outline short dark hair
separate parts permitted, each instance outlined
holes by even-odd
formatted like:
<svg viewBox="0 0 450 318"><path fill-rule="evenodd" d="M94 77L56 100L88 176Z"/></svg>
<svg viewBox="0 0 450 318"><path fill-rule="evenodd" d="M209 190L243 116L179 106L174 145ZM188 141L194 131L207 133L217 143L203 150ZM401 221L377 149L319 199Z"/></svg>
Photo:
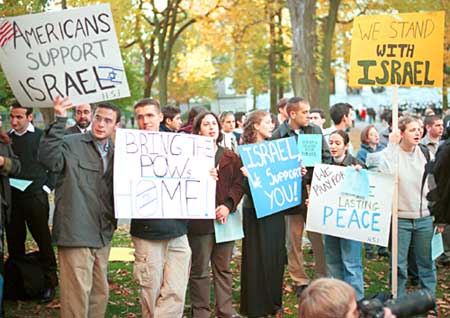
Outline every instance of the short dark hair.
<svg viewBox="0 0 450 318"><path fill-rule="evenodd" d="M291 97L289 100L288 98L286 110L289 116L291 111L297 110L298 106L298 104L302 103L306 103L307 105L308 101L307 100L301 97L297 97Z"/></svg>
<svg viewBox="0 0 450 318"><path fill-rule="evenodd" d="M330 116L335 125L338 125L342 120L344 116L348 116L350 112L353 107L348 103L338 103L333 105L330 109Z"/></svg>
<svg viewBox="0 0 450 318"><path fill-rule="evenodd" d="M442 119L439 115L429 115L431 116L426 116L424 122L425 127L427 126L431 126L433 125L435 121L439 120L443 120Z"/></svg>
<svg viewBox="0 0 450 318"><path fill-rule="evenodd" d="M173 118L177 115L181 113L181 111L179 107L170 105L168 105L161 108L161 112L163 113L163 123L165 123L167 119L169 119L173 120Z"/></svg>
<svg viewBox="0 0 450 318"><path fill-rule="evenodd" d="M15 109L20 108L27 110L26 111L26 116L28 116L32 114L33 112L33 108L29 107L25 107L20 104L17 100L13 100L13 102L11 104L11 108L17 108Z"/></svg>
<svg viewBox="0 0 450 318"><path fill-rule="evenodd" d="M313 108L315 109L311 109L310 112L311 113L318 113L323 120L325 118L325 114L323 110L318 108Z"/></svg>
<svg viewBox="0 0 450 318"><path fill-rule="evenodd" d="M95 109L94 114L99 108L103 108L112 110L116 115L116 120L115 124L116 124L120 121L121 117L121 110L115 105L109 102L100 102L95 105Z"/></svg>
<svg viewBox="0 0 450 318"><path fill-rule="evenodd" d="M236 112L235 114L234 112L235 121L238 122L242 122L242 117L246 116L245 115L245 112Z"/></svg>
<svg viewBox="0 0 450 318"><path fill-rule="evenodd" d="M145 98L138 101L134 104L134 110L139 107L144 107L149 105L151 106L155 106L158 110L160 113L161 109L159 102L157 100L149 98Z"/></svg>
<svg viewBox="0 0 450 318"><path fill-rule="evenodd" d="M330 136L336 134L340 135L343 139L344 143L344 145L347 145L350 141L349 135L344 131L342 130L337 130L333 132L330 135Z"/></svg>
<svg viewBox="0 0 450 318"><path fill-rule="evenodd" d="M208 111L204 111L199 113L198 113L196 117L194 118L192 130L192 134L196 134L198 135L200 131L201 125L202 120L208 115L212 115L216 120L218 124L219 134L216 143L218 144L222 141L223 137L222 129L220 121L218 117L214 112Z"/></svg>

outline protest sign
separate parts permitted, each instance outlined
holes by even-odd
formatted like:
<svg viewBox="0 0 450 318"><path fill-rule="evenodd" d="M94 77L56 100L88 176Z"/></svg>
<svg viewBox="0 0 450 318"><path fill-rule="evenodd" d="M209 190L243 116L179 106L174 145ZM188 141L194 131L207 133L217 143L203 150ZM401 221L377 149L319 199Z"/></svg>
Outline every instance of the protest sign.
<svg viewBox="0 0 450 318"><path fill-rule="evenodd" d="M163 218L210 219L215 218L215 191L216 181L210 176L210 169L214 167L214 143L212 138L195 135L168 133L153 131L118 129L116 133L114 164L114 186L115 214L117 218Z"/></svg>
<svg viewBox="0 0 450 318"><path fill-rule="evenodd" d="M306 167L312 167L316 164L322 162L322 138L323 138L321 134L299 134L298 137L298 148L302 163Z"/></svg>
<svg viewBox="0 0 450 318"><path fill-rule="evenodd" d="M370 191L367 199L342 193L342 188L346 167L320 164L315 166L310 192L306 230L311 231L383 246L387 246L388 242L392 207L392 197L394 186L393 176L368 171Z"/></svg>
<svg viewBox="0 0 450 318"><path fill-rule="evenodd" d="M349 80L350 86L390 86L394 85L407 86L441 87L443 79L443 56L444 24L445 12L428 12L387 15L360 16L356 17L353 23Z"/></svg>
<svg viewBox="0 0 450 318"><path fill-rule="evenodd" d="M229 242L230 241L239 240L244 237L242 216L239 210L229 214L227 218L227 223L223 224L216 220L214 221L215 241L217 243Z"/></svg>
<svg viewBox="0 0 450 318"><path fill-rule="evenodd" d="M4 72L15 96L22 105L30 107L51 107L53 98L57 95L70 97L71 101L76 105L126 97L130 95L124 68L121 57L109 3L87 7L51 12L4 18L0 20L0 61Z"/></svg>
<svg viewBox="0 0 450 318"><path fill-rule="evenodd" d="M294 137L290 137L276 140L244 145L238 147L243 163L248 172L248 178L251 192L255 206L257 218L261 218L300 204L301 202L301 169L297 145Z"/></svg>

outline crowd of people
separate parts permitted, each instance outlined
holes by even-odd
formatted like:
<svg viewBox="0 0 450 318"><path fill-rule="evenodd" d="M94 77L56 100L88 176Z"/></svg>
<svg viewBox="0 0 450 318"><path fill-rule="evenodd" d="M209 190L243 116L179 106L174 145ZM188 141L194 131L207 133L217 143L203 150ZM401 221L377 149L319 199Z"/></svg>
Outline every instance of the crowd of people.
<svg viewBox="0 0 450 318"><path fill-rule="evenodd" d="M152 219L131 219L130 234L135 250L133 275L139 286L142 317L171 318L183 316L187 291L189 291L190 315L195 318L218 317L284 317L282 302L285 265L294 285L294 292L300 300L300 317L317 317L315 304L320 304L323 297L342 298L342 307L330 308L330 317L339 317L332 313L343 312L342 317L356 317L356 302L364 298L363 255L370 260L378 256L389 256L389 250L355 241L308 231L304 233L308 210L308 194L314 169L302 167L302 201L298 206L258 219L247 176L238 153L238 145L255 143L305 134L322 135L321 163L372 170L399 175L398 232L398 271L399 297L405 296L408 279L435 294L437 282L436 267L431 255L431 240L435 230L444 233L445 253L437 260L446 265L450 264L450 192L450 179L448 165L450 154L450 141L440 140L445 130L442 117L430 113L424 119L406 114L399 119L399 131L392 131L392 118L386 117L387 130L379 132L372 119L361 131L361 145L357 153L348 134L354 123L354 111L349 103L337 103L330 108L331 127L324 129L326 115L322 109L311 109L308 101L299 97L281 98L278 104L278 117L262 109L247 113L224 112L218 115L201 107L192 107L187 123L183 124L180 109L175 106L160 106L157 100L147 98L135 102L134 117L140 130L193 134L211 137L214 141L215 163L209 174L216 182L216 220ZM94 108L87 104L74 106L68 97L54 99L55 121L43 131L34 126L32 109L15 102L10 106L11 131L0 131L1 212L2 232L5 228L9 259L20 258L26 254L25 243L28 228L39 249L39 262L44 272L45 286L37 301L44 303L52 301L59 283L62 317L105 317L108 301L108 258L117 221L114 212L113 175L114 151L114 132L120 126L121 112L114 104L100 101ZM242 245L240 312L233 306L231 261L235 245L234 241L219 243L215 241L214 222L226 223L231 213L242 213L244 236ZM428 204L428 179L424 178L426 164L431 161L434 165L439 200L430 211ZM305 233L309 237L314 257L314 278L305 273L302 240ZM48 194L55 189L55 208L51 232L48 225L49 213ZM9 177L33 181L24 191L9 186ZM66 127L70 108L76 123L73 127ZM320 287L312 279L334 277L332 284L322 280ZM215 304L210 305L211 270ZM4 275L4 257L0 257L0 273ZM57 246L57 258L52 246Z"/></svg>

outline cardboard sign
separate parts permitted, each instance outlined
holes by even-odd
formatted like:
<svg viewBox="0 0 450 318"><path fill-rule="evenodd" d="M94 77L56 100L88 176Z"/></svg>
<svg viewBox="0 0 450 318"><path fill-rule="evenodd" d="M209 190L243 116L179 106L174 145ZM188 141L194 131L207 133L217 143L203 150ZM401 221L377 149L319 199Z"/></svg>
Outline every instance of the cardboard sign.
<svg viewBox="0 0 450 318"><path fill-rule="evenodd" d="M355 196L344 194L342 188L346 167L320 164L315 166L310 192L306 230L378 245L387 246L389 237L392 206L392 200L394 185L394 178L390 175L372 172L368 172L370 191L367 199Z"/></svg>
<svg viewBox="0 0 450 318"><path fill-rule="evenodd" d="M407 86L441 87L443 79L444 20L445 12L428 12L387 15L360 16L355 18L353 26L350 65L349 82L350 86L390 86L394 85Z"/></svg>
<svg viewBox="0 0 450 318"><path fill-rule="evenodd" d="M114 186L115 214L117 218L128 218L211 219L215 219L215 196L216 182L211 176L209 170L214 167L214 160L215 152L212 138L195 135L124 129L118 129L116 133L114 164Z"/></svg>
<svg viewBox="0 0 450 318"><path fill-rule="evenodd" d="M130 96L128 85L114 27L113 19L109 4L103 4L88 7L28 15L0 19L0 61L4 72L15 96L22 105L29 107L53 107L52 99L57 95L69 96L72 102L76 105L126 97Z"/></svg>
<svg viewBox="0 0 450 318"><path fill-rule="evenodd" d="M248 171L248 176L251 192L255 206L257 218L261 218L300 204L301 202L301 167L296 142L294 137L290 137L281 139L240 146L238 148L240 154L244 165Z"/></svg>
<svg viewBox="0 0 450 318"><path fill-rule="evenodd" d="M298 148L302 163L306 167L312 167L316 164L322 162L322 138L323 138L321 134L299 134L298 137Z"/></svg>

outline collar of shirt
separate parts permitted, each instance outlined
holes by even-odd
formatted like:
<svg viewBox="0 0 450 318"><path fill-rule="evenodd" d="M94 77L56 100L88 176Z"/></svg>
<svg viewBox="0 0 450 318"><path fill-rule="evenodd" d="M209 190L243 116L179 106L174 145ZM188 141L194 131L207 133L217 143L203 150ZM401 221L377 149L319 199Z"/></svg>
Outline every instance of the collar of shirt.
<svg viewBox="0 0 450 318"><path fill-rule="evenodd" d="M35 128L33 124L30 122L27 128L24 132L20 133L19 134L16 130L12 129L11 132L18 136L22 136L28 132L35 132Z"/></svg>
<svg viewBox="0 0 450 318"><path fill-rule="evenodd" d="M91 130L91 124L89 124L89 126L85 128L82 128L78 125L76 125L81 132L81 133L85 133Z"/></svg>

